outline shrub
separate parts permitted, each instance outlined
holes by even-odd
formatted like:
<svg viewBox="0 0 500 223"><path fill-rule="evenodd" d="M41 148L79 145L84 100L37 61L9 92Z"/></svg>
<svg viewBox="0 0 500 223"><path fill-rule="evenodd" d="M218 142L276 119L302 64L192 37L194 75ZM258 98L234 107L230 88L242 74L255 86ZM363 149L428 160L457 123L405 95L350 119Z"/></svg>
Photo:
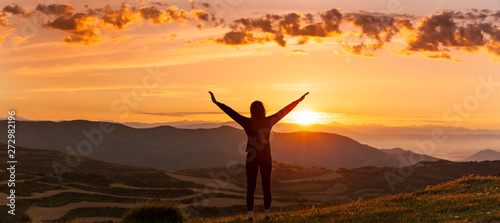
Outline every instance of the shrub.
<svg viewBox="0 0 500 223"><path fill-rule="evenodd" d="M144 222L159 223L170 223L187 222L187 214L184 209L183 209L177 205L179 204L166 201L157 200L155 201L145 201L137 205L126 213L122 218L124 223Z"/></svg>

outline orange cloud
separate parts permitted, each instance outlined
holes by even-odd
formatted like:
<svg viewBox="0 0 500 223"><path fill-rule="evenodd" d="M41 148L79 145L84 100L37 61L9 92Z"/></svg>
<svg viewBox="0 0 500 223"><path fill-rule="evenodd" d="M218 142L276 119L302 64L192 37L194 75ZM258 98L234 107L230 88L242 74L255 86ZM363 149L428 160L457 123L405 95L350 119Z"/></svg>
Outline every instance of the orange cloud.
<svg viewBox="0 0 500 223"><path fill-rule="evenodd" d="M9 26L9 24L6 18L4 17L6 16L5 13L0 12L0 28L1 28Z"/></svg>
<svg viewBox="0 0 500 223"><path fill-rule="evenodd" d="M139 13L137 12L135 8L131 8L126 4L122 4L121 9L117 10L112 9L109 5L103 9L104 13L100 18L105 27L112 27L118 30L122 30L130 24L139 24L142 20Z"/></svg>
<svg viewBox="0 0 500 223"><path fill-rule="evenodd" d="M298 36L303 38L299 40L299 44L303 44L311 37L327 37L337 35L341 33L339 27L342 19L342 15L338 9L331 9L320 14L321 21L315 22L312 14L289 13L282 16L278 15L268 14L263 17L255 19L243 18L235 20L230 26L233 30L227 33L226 33L222 39L218 38L211 39L215 42L222 44L235 45L239 42L242 44L249 44L253 42L258 43L274 41L277 44L282 47L286 47L287 43L284 36ZM257 38L258 41L252 41L256 39L251 37L257 36L252 32L262 32L271 37ZM230 37L236 38L243 41L240 41L221 41ZM245 38L251 40L249 41L244 41Z"/></svg>
<svg viewBox="0 0 500 223"><path fill-rule="evenodd" d="M233 45L240 45L269 42L273 42L282 47L286 47L289 37L300 37L296 43L300 45L305 44L310 39L321 40L327 38L334 38L345 50L339 54L349 54L367 56L376 56L374 52L385 47L387 43L391 43L397 34L404 38L407 45L401 52L406 55L410 55L416 52L429 52L425 54L428 58L435 58L452 59L450 51L452 49L464 52L477 52L481 47L496 56L500 56L500 31L498 23L500 19L500 11L481 10L473 9L466 12L460 12L448 11L422 18L404 14L395 14L373 13L361 11L341 14L339 9L331 9L314 15L309 13L303 14L293 12L282 15L269 14L259 18L241 18L235 20L228 26L232 29L221 38L211 38L210 41L220 44ZM341 23L348 23L359 30L356 31L343 32L340 28ZM345 41L345 36L359 36L359 41ZM264 38L258 36L263 33ZM419 25L414 27L414 22Z"/></svg>
<svg viewBox="0 0 500 223"><path fill-rule="evenodd" d="M159 25L174 22L202 21L206 23L213 23L216 25L221 24L216 20L214 15L210 15L206 12L199 9L195 9L189 12L174 6L170 6L165 10L158 9L154 6L144 7L138 9L123 3L119 9L112 9L109 5L102 8L92 9L88 9L88 13L73 13L73 7L69 5L38 5L37 10L49 15L59 15L56 19L46 24L46 27L61 30L70 34L62 40L69 43L82 43L86 45L99 42L101 41L101 29L108 31L116 30L121 31L128 27L134 28L140 25L142 21L146 21L151 24ZM196 27L204 27L204 24L200 23ZM155 3L154 5L160 5Z"/></svg>
<svg viewBox="0 0 500 223"><path fill-rule="evenodd" d="M86 45L98 42L100 41L99 20L98 18L85 13L76 13L74 14L69 14L62 16L58 17L53 21L46 24L46 27L54 29L58 29L70 33L70 35L63 38L63 41L69 43L82 43Z"/></svg>
<svg viewBox="0 0 500 223"><path fill-rule="evenodd" d="M291 54L300 55L306 55L309 53L303 50L292 50L291 52L286 55L293 55Z"/></svg>
<svg viewBox="0 0 500 223"><path fill-rule="evenodd" d="M5 28L9 26L10 25L5 17L6 16L5 13L1 12L0 13L0 46L1 46L3 42L4 42L6 38L6 37L14 30L10 29Z"/></svg>
<svg viewBox="0 0 500 223"><path fill-rule="evenodd" d="M102 42L101 31L121 31L128 27L134 28L140 25L144 20L152 24L166 24L172 22L198 22L196 26L200 29L209 25L218 26L223 20L218 21L213 14L210 14L200 9L194 9L190 11L183 10L175 6L170 6L165 10L158 9L153 6L137 8L124 4L118 9L113 9L109 5L102 8L93 9L87 8L87 12L75 12L73 6L66 4L53 4L47 5L39 3L33 12L27 12L21 7L16 4L12 4L4 7L0 13L0 42L4 41L9 32L11 32L15 29L4 30L9 24L6 18L8 12L13 16L30 16L34 13L42 13L49 16L57 16L52 20L47 22L44 27L55 30L59 30L70 34L62 39L66 43L79 43L87 45L100 42ZM153 5L162 6L166 6L166 4L154 1Z"/></svg>
<svg viewBox="0 0 500 223"><path fill-rule="evenodd" d="M403 39L406 45L401 48L400 52L405 55L411 55L415 53L422 52L429 58L451 59L453 51L476 52L483 49L495 56L500 56L500 11L470 9L466 12L447 11L421 18L405 14L401 15L380 13L360 12L341 13L339 9L334 8L316 14L291 12L280 15L274 14L268 14L259 18L242 18L234 20L229 26L230 30L224 33L222 37L205 40L199 43L213 43L233 46L273 42L279 46L287 47L289 39L294 39L299 46L305 44L311 39L318 42L328 38L335 40L344 50L339 54L347 54L367 56L376 56L375 51L385 48L397 36ZM129 30L140 26L144 21L150 24L159 25L175 22L183 23L188 22L194 23L199 30L224 24L224 20L215 18L214 14L194 7L199 6L209 9L218 6L207 3L197 3L190 0L192 11L187 11L174 6L159 2L149 2L150 6L135 8L123 3L119 9L114 9L109 6L93 9L87 8L87 12L75 12L73 7L68 4L38 4L34 12L27 12L21 7L16 4L6 5L0 13L0 43L15 29L4 29L9 25L6 16L30 16L35 13L43 13L53 19L45 24L46 28L62 31L69 34L61 40L68 43L79 43L87 45L103 41L100 33L121 31L125 29ZM344 31L339 27L343 24L348 24L356 29ZM358 36L357 40L345 40L351 36Z"/></svg>

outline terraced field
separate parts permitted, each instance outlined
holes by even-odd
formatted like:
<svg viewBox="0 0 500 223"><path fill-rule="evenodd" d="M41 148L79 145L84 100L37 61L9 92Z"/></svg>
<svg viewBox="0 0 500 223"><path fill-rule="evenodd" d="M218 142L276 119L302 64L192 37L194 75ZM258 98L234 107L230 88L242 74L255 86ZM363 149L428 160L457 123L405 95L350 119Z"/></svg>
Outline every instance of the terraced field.
<svg viewBox="0 0 500 223"><path fill-rule="evenodd" d="M171 201L186 209L192 217L234 216L245 213L245 192L246 182L243 164L239 164L228 167L218 167L202 169L192 169L173 172L169 172L148 168L128 166L107 163L83 157L80 164L57 176L52 165L55 161L65 165L68 154L38 149L19 148L17 154L19 158L16 176L16 216L7 215L6 199L0 199L0 219L8 219L14 222L63 222L77 219L84 222L117 221L131 208L145 201ZM471 174L480 175L487 175L498 172L499 161L483 162L424 162L412 167L412 174L395 183L393 190L389 187L386 177L387 173L399 174L401 170L397 168L388 168L364 167L352 169L340 169L336 171L320 168L310 168L280 163L273 163L273 176L272 180L273 200L272 208L277 211L298 210L310 207L326 207L355 202L361 200L367 200L385 195L414 191ZM257 186L256 212L263 212L263 205L261 187ZM0 182L0 196L7 197L7 180ZM5 168L0 169L0 179L7 179ZM5 157L0 157L0 163L6 163Z"/></svg>
<svg viewBox="0 0 500 223"><path fill-rule="evenodd" d="M51 151L23 148L18 150L18 157L22 158L19 163L17 168L23 171L16 174L16 217L7 216L7 199L0 199L0 218L5 219L11 219L15 221L53 222L77 219L90 222L119 220L125 212L139 203L149 200L175 201L195 215L208 216L223 213L229 214L244 211L245 197L245 191L241 183L237 184L210 177L210 172L217 171L217 168L206 170L195 170L202 176L195 176L182 172L167 172L153 169L127 166L106 163L82 157L84 159L80 165L62 174L61 182L50 165L55 161L64 163L67 154ZM299 203L303 204L303 200L285 196L275 196L274 207L293 207ZM8 192L7 181L1 181L0 186L0 192ZM7 174L5 170L0 170L0 179L7 179ZM256 204L262 203L262 197L258 192ZM245 173L239 173L235 178L241 178ZM1 196L8 196L4 193L0 193Z"/></svg>

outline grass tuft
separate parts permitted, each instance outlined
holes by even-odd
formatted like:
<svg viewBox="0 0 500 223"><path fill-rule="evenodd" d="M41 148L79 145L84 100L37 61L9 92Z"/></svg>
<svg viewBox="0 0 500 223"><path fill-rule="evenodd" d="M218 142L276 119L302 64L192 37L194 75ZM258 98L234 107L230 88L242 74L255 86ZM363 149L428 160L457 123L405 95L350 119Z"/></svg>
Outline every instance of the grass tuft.
<svg viewBox="0 0 500 223"><path fill-rule="evenodd" d="M145 201L140 203L136 206L128 211L122 218L124 223L146 222L155 223L170 223L187 222L188 218L187 214L185 210L178 206L178 204L167 201L155 200L157 201Z"/></svg>

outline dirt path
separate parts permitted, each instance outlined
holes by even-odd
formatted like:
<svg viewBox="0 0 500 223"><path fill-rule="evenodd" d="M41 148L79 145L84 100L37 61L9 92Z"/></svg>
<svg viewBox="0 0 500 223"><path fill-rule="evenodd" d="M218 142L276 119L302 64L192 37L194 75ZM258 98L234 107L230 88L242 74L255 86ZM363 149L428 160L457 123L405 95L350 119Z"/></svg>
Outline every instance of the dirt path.
<svg viewBox="0 0 500 223"><path fill-rule="evenodd" d="M167 188L153 188L139 187L131 186L120 183L113 183L108 187L116 187L121 188L134 189L151 190L162 190Z"/></svg>
<svg viewBox="0 0 500 223"><path fill-rule="evenodd" d="M309 178L301 179L288 180L280 181L281 182L288 183L301 182L308 181L331 180L336 179L342 177L342 175L335 172L331 173L319 176Z"/></svg>
<svg viewBox="0 0 500 223"><path fill-rule="evenodd" d="M25 196L21 197L21 196L18 198L25 199L34 199L53 196L62 193L67 192L71 192L87 194L93 194L109 196L115 197L126 198L138 198L140 199L145 197L139 196L133 196L115 195L98 192L90 191L74 188L64 185L59 185L47 183L45 183L51 185L60 186L64 189L52 190L47 191L40 193L34 193L33 195L29 196ZM175 200L179 198L174 198L170 200ZM187 195L190 196L195 196L193 195Z"/></svg>
<svg viewBox="0 0 500 223"><path fill-rule="evenodd" d="M59 207L32 207L27 210L26 213L34 222L40 222L43 220L53 220L62 217L67 211L78 208L85 207L121 207L130 208L134 207L137 203L124 203L102 202L90 202L84 201L80 202L67 204ZM236 205L244 205L245 201L244 198L233 198L215 197L206 200L202 200L194 203L184 204L180 205L183 207L190 205L205 205L209 207L226 207ZM42 193L36 193L28 197L21 197L24 199L32 199L53 196L65 192L73 192L91 194L99 194L118 197L122 197L135 198L128 196L118 196L95 192L82 190L61 185L65 189L46 191ZM81 218L82 222L90 222L112 220L120 220L116 218L102 217ZM187 199L191 199L201 194L195 194L193 195L188 195L176 198L169 199L169 198L161 199L164 200L171 201ZM295 203L287 203L275 201L273 203L273 207L287 206ZM223 194L229 194L241 196L245 194L224 191ZM198 189L199 193L203 194L203 189ZM257 203L262 200L261 196L256 196L261 199L257 201ZM120 187L122 185L113 185L116 187ZM141 199L145 197L137 197ZM0 196L4 196L1 193ZM189 188L194 189L198 188Z"/></svg>
<svg viewBox="0 0 500 223"><path fill-rule="evenodd" d="M172 172L167 172L166 174L177 179L184 181L191 181L200 184L205 185L209 183L216 183L217 185L217 180L215 179L208 178L204 178L188 176L178 174L170 173ZM227 186L220 189L228 189L239 190L243 190L243 189L232 183L230 183L228 182Z"/></svg>
<svg viewBox="0 0 500 223"><path fill-rule="evenodd" d="M46 197L53 196L61 193L68 192L84 193L88 193L87 191L83 191L71 188L66 189L50 190L44 192L38 193L34 193L30 196L20 196L21 199L34 199Z"/></svg>

